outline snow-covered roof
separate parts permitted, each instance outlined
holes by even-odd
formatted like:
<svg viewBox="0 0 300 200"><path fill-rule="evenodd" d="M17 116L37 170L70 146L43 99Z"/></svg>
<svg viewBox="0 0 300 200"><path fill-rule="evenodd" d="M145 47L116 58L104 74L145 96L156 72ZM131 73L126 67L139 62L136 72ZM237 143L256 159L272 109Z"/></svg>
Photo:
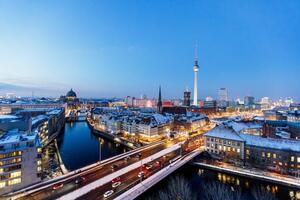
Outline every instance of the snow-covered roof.
<svg viewBox="0 0 300 200"><path fill-rule="evenodd" d="M229 121L228 126L230 126L237 132L239 132L246 129L261 129L262 127L262 125L257 123L250 123L238 122L240 123L234 122L230 122Z"/></svg>
<svg viewBox="0 0 300 200"><path fill-rule="evenodd" d="M239 141L243 142L244 141L239 135L239 134L232 129L231 128L227 128L223 126L218 126L216 127L210 131L204 134L204 136L206 136L220 138L231 140Z"/></svg>
<svg viewBox="0 0 300 200"><path fill-rule="evenodd" d="M32 126L33 126L42 121L46 119L47 119L49 118L45 115L38 115L40 116L32 117Z"/></svg>
<svg viewBox="0 0 300 200"><path fill-rule="evenodd" d="M247 134L240 134L240 137L244 139L247 145L260 147L265 148L275 149L280 150L289 150L297 152L300 152L300 141L294 140L281 139L265 138L258 136L251 135Z"/></svg>
<svg viewBox="0 0 300 200"><path fill-rule="evenodd" d="M12 143L16 143L21 141L25 141L36 140L34 139L38 136L37 135L36 133L32 134L28 134L22 131L17 130L19 129L15 129L8 132L4 135L0 137L0 144L3 145Z"/></svg>
<svg viewBox="0 0 300 200"><path fill-rule="evenodd" d="M270 138L266 138L259 136L247 134L239 133L237 133L233 128L222 125L216 127L210 131L203 135L206 136L219 138L238 141L245 142L246 145L254 146L263 148L267 148L279 150L286 150L291 151L300 152L300 141L296 140L280 139Z"/></svg>
<svg viewBox="0 0 300 200"><path fill-rule="evenodd" d="M62 110L63 109L56 109L52 110L46 113L49 115L55 115L59 114Z"/></svg>
<svg viewBox="0 0 300 200"><path fill-rule="evenodd" d="M19 116L11 115L0 115L0 120L3 119L17 119L18 117Z"/></svg>

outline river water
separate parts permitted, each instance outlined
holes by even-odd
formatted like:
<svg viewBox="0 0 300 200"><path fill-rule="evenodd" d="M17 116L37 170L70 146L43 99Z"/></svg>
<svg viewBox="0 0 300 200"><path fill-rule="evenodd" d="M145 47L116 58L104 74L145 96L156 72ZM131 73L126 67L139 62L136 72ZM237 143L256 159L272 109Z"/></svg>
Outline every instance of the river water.
<svg viewBox="0 0 300 200"><path fill-rule="evenodd" d="M100 160L100 151L101 153L101 160L109 158L122 153L126 151L127 149L120 145L105 139L99 137L93 133L86 122L76 122L72 123L66 123L64 131L60 135L57 140L60 153L63 161L67 169L71 171L88 165L96 162Z"/></svg>

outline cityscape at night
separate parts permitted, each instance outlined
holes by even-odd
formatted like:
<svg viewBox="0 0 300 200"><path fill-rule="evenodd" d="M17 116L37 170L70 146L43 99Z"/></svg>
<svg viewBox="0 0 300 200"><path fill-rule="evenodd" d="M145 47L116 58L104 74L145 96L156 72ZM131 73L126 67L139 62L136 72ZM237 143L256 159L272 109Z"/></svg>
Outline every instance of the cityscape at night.
<svg viewBox="0 0 300 200"><path fill-rule="evenodd" d="M95 0L12 1L0 0L0 200L91 200L95 199L140 200L300 200L300 102L299 85L300 58L297 54L300 50L300 2L295 0L253 1L213 1L193 0L189 1L171 0L138 1L134 0L121 1Z"/></svg>

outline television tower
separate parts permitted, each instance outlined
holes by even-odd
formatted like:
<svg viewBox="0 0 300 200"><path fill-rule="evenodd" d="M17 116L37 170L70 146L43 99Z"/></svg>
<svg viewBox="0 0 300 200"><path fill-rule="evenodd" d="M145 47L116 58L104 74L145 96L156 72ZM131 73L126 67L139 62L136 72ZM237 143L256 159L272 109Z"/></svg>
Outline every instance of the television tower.
<svg viewBox="0 0 300 200"><path fill-rule="evenodd" d="M197 103L198 101L198 73L199 69L198 62L198 54L197 50L198 50L197 44L196 42L195 51L195 58L193 70L194 72L194 92L193 105L196 106L199 104Z"/></svg>

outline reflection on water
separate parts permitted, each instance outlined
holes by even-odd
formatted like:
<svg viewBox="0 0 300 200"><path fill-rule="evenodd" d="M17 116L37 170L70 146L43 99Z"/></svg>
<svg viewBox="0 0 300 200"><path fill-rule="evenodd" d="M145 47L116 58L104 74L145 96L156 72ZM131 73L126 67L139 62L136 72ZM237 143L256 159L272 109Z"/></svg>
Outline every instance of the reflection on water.
<svg viewBox="0 0 300 200"><path fill-rule="evenodd" d="M183 177L189 181L192 190L198 197L198 199L202 199L202 194L206 192L206 184L211 182L220 183L230 186L233 191L239 188L242 193L243 200L252 200L254 199L251 193L251 190L257 187L261 188L265 191L272 193L276 196L278 200L300 200L300 190L292 188L261 181L232 175L209 170L199 169L199 167L189 165L185 165L167 178L162 181L148 191L139 198L138 199L140 200L152 197L156 193L162 189L167 185L170 178L178 175Z"/></svg>
<svg viewBox="0 0 300 200"><path fill-rule="evenodd" d="M295 189L274 184L255 180L241 177L223 173L200 169L198 171L198 178L202 178L205 179L214 177L213 179L224 184L228 185L242 188L243 192L248 192L252 188L256 186L259 186L265 190L263 191L267 191L274 194L279 199L283 199L300 200L300 190Z"/></svg>
<svg viewBox="0 0 300 200"><path fill-rule="evenodd" d="M105 139L100 138L94 134L93 134L91 130L86 122L76 122L74 123L66 123L65 127L64 132L60 134L59 138L57 140L60 153L62 158L65 165L68 170L74 170L99 161L100 157L100 151L101 153L101 159L103 160L122 153L127 150L122 146L117 146L116 144Z"/></svg>

